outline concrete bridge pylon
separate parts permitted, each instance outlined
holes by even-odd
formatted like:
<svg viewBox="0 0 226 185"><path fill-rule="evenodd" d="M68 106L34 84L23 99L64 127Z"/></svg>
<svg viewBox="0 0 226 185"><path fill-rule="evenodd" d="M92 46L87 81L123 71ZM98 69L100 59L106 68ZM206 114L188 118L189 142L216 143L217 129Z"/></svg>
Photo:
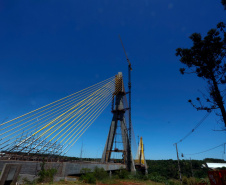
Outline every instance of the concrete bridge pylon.
<svg viewBox="0 0 226 185"><path fill-rule="evenodd" d="M131 144L129 141L128 131L127 129L125 117L125 113L128 109L129 108L125 108L124 104L123 99L126 94L123 83L122 73L120 72L116 75L115 80L115 90L113 94L112 109L113 117L112 119L110 128L105 146L102 156L101 162L104 163L110 162L112 152L121 152L123 157L123 160L129 170L134 171L136 171L131 151ZM118 150L117 148L113 149L113 146L114 140L116 136L116 131L119 126L121 129L121 134L123 146L123 150Z"/></svg>

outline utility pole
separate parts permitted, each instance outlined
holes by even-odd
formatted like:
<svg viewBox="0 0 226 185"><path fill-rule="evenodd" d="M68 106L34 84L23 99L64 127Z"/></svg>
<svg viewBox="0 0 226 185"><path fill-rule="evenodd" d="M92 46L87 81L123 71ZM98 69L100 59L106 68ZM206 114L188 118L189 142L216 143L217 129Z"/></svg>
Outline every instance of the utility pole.
<svg viewBox="0 0 226 185"><path fill-rule="evenodd" d="M225 153L225 147L226 143L224 143L224 155Z"/></svg>
<svg viewBox="0 0 226 185"><path fill-rule="evenodd" d="M179 156L178 152L177 143L175 143L177 155L178 165L178 169L180 178L180 182L182 185L182 179L180 165L179 160Z"/></svg>
<svg viewBox="0 0 226 185"><path fill-rule="evenodd" d="M80 154L80 161L82 161L82 157L83 149L83 140L82 143Z"/></svg>
<svg viewBox="0 0 226 185"><path fill-rule="evenodd" d="M190 161L191 169L192 177L194 177L192 166L192 162L190 157Z"/></svg>

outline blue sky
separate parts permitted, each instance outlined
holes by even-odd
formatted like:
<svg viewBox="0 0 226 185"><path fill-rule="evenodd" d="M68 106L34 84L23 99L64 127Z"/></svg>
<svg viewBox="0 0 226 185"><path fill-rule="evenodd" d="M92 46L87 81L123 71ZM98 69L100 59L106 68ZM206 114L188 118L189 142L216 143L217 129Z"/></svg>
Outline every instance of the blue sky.
<svg viewBox="0 0 226 185"><path fill-rule="evenodd" d="M122 71L127 82L127 63L118 37L120 33L133 68L132 75L132 119L135 135L143 136L145 147L145 154L147 159L176 159L176 152L173 144L189 132L203 117L206 113L196 111L186 100L201 96L199 90L205 92L205 82L191 75L182 76L179 72L179 68L183 66L175 55L175 49L179 47L190 47L192 43L188 37L195 32L205 35L208 30L215 27L218 22L225 21L226 14L219 0L192 0L188 1L174 0L145 0L135 1L119 0L111 1L107 0L63 1L54 0L38 1L11 1L1 0L0 5L0 114L1 123L6 118L10 119L37 108L94 84L106 79ZM211 148L225 142L226 138L225 132L217 132L212 130L221 128L217 122L218 118L213 112L196 131L182 143L178 144L179 151L185 154L198 152ZM112 116L109 106L71 150L68 155L79 156L82 141L84 157L99 157L106 140ZM194 159L201 159L209 157L226 159L222 147L199 155L190 156Z"/></svg>

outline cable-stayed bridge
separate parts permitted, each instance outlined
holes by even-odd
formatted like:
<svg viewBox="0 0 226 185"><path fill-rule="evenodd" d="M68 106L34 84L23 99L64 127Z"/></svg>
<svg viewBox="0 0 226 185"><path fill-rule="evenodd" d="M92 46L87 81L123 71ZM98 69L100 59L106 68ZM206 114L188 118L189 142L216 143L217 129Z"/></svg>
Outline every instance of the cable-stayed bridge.
<svg viewBox="0 0 226 185"><path fill-rule="evenodd" d="M90 126L111 101L113 92L115 91L114 77L113 77L106 80L80 91L42 107L6 122L0 125L1 146L0 151L29 153L36 154L54 154L65 155L69 150Z"/></svg>
<svg viewBox="0 0 226 185"><path fill-rule="evenodd" d="M42 159L54 161L60 161L82 136L86 131L94 122L107 106L112 102L112 109L113 117L101 162L103 163L107 163L111 162L111 157L113 152L118 152L122 153L122 163L126 165L128 169L134 171L135 167L133 159L132 148L136 149L130 140L128 135L133 135L134 142L135 144L135 138L132 127L129 124L129 117L128 113L129 107L127 101L122 75L122 73L118 73L117 75L68 96L32 111L13 119L0 124L0 142L1 160L19 160L36 161ZM121 148L117 148L118 143L122 143ZM118 140L117 134L120 134L121 138Z"/></svg>

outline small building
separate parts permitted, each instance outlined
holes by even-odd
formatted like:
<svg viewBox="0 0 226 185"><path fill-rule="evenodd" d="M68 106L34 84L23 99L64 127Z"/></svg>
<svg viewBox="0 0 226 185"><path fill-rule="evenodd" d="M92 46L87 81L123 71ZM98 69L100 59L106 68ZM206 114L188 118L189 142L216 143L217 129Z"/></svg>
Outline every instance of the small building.
<svg viewBox="0 0 226 185"><path fill-rule="evenodd" d="M221 168L225 167L226 169L226 163L206 163L207 167L211 169Z"/></svg>

